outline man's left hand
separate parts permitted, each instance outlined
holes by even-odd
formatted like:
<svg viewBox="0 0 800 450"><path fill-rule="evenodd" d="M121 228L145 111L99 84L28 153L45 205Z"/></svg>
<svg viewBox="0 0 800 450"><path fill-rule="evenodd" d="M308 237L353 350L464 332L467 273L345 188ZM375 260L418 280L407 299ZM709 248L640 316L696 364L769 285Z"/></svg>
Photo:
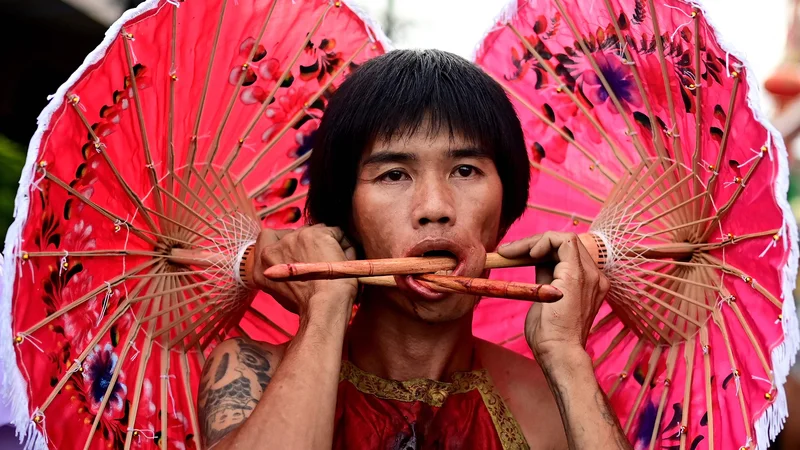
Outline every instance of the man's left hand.
<svg viewBox="0 0 800 450"><path fill-rule="evenodd" d="M536 267L537 283L552 279L552 286L557 287L563 294L563 299L553 303L534 303L527 315L525 325L525 338L539 362L554 354L577 347L585 349L586 341L595 317L610 286L609 281L601 272L576 234L571 233L548 232L501 246L498 250L499 254L507 258L516 258L528 255L536 261L543 263Z"/></svg>

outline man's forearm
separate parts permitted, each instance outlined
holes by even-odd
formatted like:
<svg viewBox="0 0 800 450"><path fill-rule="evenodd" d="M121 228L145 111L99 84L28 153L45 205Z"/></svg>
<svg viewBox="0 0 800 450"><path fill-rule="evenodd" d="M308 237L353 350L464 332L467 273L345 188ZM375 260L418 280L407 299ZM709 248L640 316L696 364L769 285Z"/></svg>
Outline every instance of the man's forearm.
<svg viewBox="0 0 800 450"><path fill-rule="evenodd" d="M342 344L349 314L333 311L302 321L300 329L288 347L274 375L249 418L239 427L213 448L216 450L255 448L266 449L323 449L332 446L333 426L342 353ZM334 302L338 299L319 299Z"/></svg>
<svg viewBox="0 0 800 450"><path fill-rule="evenodd" d="M627 450L632 449L595 378L591 358L581 348L551 353L539 361L542 367L551 390L556 400L565 429L570 450L594 449L598 448Z"/></svg>

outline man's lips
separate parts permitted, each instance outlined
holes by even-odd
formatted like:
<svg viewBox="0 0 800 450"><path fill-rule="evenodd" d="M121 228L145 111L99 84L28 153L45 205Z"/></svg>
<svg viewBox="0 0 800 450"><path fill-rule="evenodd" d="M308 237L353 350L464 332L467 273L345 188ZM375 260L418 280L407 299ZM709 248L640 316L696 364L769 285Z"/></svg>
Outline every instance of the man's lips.
<svg viewBox="0 0 800 450"><path fill-rule="evenodd" d="M429 238L423 240L405 252L404 256L409 257L414 257L425 256L425 254L435 252L436 254L449 253L457 260L457 264L453 270L444 272L448 275L459 276L463 275L468 268L470 256L473 253L470 248L458 244L452 240L439 238ZM419 296L429 301L435 301L444 299L448 294L436 292L427 287L425 283L415 279L413 275L408 275L404 276L395 276L396 280L399 287L407 289L415 293Z"/></svg>

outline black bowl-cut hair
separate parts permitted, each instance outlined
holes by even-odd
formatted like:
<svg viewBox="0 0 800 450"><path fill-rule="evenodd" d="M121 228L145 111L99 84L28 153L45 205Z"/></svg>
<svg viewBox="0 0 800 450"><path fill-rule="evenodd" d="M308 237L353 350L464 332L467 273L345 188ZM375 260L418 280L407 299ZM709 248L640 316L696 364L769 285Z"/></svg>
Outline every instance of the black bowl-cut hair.
<svg viewBox="0 0 800 450"><path fill-rule="evenodd" d="M387 141L421 132L437 135L445 130L452 136L459 135L488 153L494 162L503 186L503 201L500 225L503 233L524 213L528 199L530 172L529 163L520 121L503 88L480 68L459 56L439 50L395 50L366 62L347 78L331 97L319 127L313 138L313 151L309 163L310 181L306 206L307 223L320 223L341 228L350 234L353 195L356 184L359 164L364 152L379 140Z"/></svg>

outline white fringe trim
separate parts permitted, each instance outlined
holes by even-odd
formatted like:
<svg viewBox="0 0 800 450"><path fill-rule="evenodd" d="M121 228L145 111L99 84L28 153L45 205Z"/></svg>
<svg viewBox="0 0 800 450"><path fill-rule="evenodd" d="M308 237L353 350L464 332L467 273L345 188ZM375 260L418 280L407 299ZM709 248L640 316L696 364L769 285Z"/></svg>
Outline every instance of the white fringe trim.
<svg viewBox="0 0 800 450"><path fill-rule="evenodd" d="M798 271L798 227L788 201L789 173L788 154L782 137L761 108L760 83L748 69L746 79L748 88L747 105L753 112L753 116L768 132L771 139L778 151L778 172L775 182L774 196L783 213L781 240L784 247L788 244L790 252L788 260L782 270L782 324L784 340L770 352L777 396L756 421L755 426L756 449L765 450L783 428L788 411L784 388L787 377L800 347L800 329L793 295ZM745 56L726 41L718 30L703 4L703 0L675 0L700 10L708 23L712 27L715 37L721 48L738 59L747 68L752 67ZM496 18L482 40L476 47L472 60L474 61L486 50L483 46L485 38L498 28L498 24L504 24L512 20L520 8L526 4L528 0L511 0Z"/></svg>
<svg viewBox="0 0 800 450"><path fill-rule="evenodd" d="M473 52L470 59L472 62L476 62L477 58L482 54L485 49L483 45L485 40L491 33L500 28L512 20L516 15L520 8L527 4L528 0L510 0L497 15L474 48Z"/></svg>
<svg viewBox="0 0 800 450"><path fill-rule="evenodd" d="M47 437L42 434L29 411L28 386L17 365L12 322L12 303L22 231L28 216L30 204L30 191L42 138L54 115L63 104L68 91L84 74L90 67L102 59L113 42L118 36L124 24L154 9L172 3L166 0L147 0L135 8L127 11L109 27L102 42L87 56L82 64L54 94L47 98L51 100L37 118L37 129L29 143L27 156L21 175L20 184L15 201L14 221L7 231L3 256L2 284L3 288L0 298L0 369L2 373L2 395L10 405L10 422L16 427L16 434L26 450L47 450ZM367 30L371 38L381 43L387 52L394 47L376 22L350 0L345 4L371 28Z"/></svg>
<svg viewBox="0 0 800 450"><path fill-rule="evenodd" d="M747 104L753 112L754 118L766 128L777 150L778 172L775 182L774 196L783 213L784 218L782 238L784 247L788 243L790 250L787 263L783 268L782 279L782 324L784 341L771 351L771 361L777 396L756 421L755 428L756 449L766 450L781 431L788 415L788 408L784 388L787 377L800 347L800 331L793 292L795 287L798 270L798 230L797 223L788 201L789 175L789 160L785 144L781 135L771 123L761 106L760 85L754 74L747 70L746 80L748 87ZM721 35L703 4L703 0L696 0L683 2L701 10L706 20L713 29L716 38L721 48L741 61L746 69L752 67L743 53L737 51Z"/></svg>
<svg viewBox="0 0 800 450"><path fill-rule="evenodd" d="M55 93L48 104L37 118L37 129L29 143L26 161L21 175L20 184L15 201L14 221L7 231L3 261L3 290L0 299L0 370L2 370L2 394L10 404L10 420L15 426L17 435L25 450L47 450L47 439L33 420L29 409L28 386L18 367L14 342L12 318L12 303L22 231L29 213L30 199L30 191L42 137L54 115L63 104L68 91L92 65L102 59L125 23L159 6L160 0L147 0L134 9L125 12L106 32L102 43L86 57L83 63Z"/></svg>
<svg viewBox="0 0 800 450"><path fill-rule="evenodd" d="M380 24L376 21L354 0L342 0L342 3L361 19L366 25L366 32L374 42L376 41L380 43L386 52L388 52L394 49L394 47L390 40L384 33Z"/></svg>

